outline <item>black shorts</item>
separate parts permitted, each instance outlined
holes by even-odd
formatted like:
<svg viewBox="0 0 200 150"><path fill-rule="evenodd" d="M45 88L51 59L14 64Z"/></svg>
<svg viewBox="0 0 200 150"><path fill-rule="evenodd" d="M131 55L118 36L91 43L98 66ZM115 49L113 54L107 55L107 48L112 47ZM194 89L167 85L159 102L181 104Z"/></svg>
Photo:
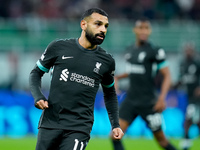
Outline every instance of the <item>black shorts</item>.
<svg viewBox="0 0 200 150"><path fill-rule="evenodd" d="M137 116L141 116L145 122L146 122L148 127L150 128L152 132L156 132L161 130L162 120L161 113L159 113L153 110L153 105L151 106L137 106L132 104L130 100L125 99L121 104L119 111L119 117L124 120L126 121L130 124L134 121Z"/></svg>
<svg viewBox="0 0 200 150"><path fill-rule="evenodd" d="M63 130L57 129L53 129L39 128L38 137L37 141L36 150L85 150L85 149L90 138L88 134L82 132L74 131Z"/></svg>

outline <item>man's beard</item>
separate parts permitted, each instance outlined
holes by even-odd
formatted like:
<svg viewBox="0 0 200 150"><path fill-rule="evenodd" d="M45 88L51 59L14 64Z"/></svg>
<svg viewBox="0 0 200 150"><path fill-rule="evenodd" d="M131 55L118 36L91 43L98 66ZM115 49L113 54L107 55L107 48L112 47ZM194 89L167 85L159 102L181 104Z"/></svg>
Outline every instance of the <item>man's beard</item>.
<svg viewBox="0 0 200 150"><path fill-rule="evenodd" d="M90 32L87 28L86 31L85 30L87 40L93 45L98 45L102 44L103 40L104 42L105 34L103 33L98 33L94 35L93 36L92 32ZM103 37L103 39L100 39L96 37L99 36Z"/></svg>

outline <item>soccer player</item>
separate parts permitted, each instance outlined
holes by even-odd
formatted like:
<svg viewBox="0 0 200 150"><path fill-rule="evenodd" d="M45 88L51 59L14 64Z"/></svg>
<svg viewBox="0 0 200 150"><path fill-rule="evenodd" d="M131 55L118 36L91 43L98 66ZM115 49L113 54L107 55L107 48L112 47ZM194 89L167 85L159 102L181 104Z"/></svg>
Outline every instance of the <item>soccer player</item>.
<svg viewBox="0 0 200 150"><path fill-rule="evenodd" d="M189 129L192 124L197 124L200 130L200 87L199 83L200 79L200 64L196 57L194 45L191 43L187 43L184 48L184 59L181 61L180 66L180 79L178 84L179 86L181 85L185 86L187 95L188 97L188 105L186 110L186 114L185 118L184 127L185 132L184 139L181 143L181 147L185 150L188 150L191 146L192 143L191 142L189 136L189 132L188 134Z"/></svg>
<svg viewBox="0 0 200 150"><path fill-rule="evenodd" d="M175 150L174 146L172 146L166 138L161 128L161 113L166 107L165 99L171 84L171 79L165 53L163 49L155 46L148 42L148 38L151 33L151 24L147 19L144 18L137 20L133 29L136 37L136 43L127 48L127 53L125 54L125 58L127 62L126 68L127 72L123 74L116 76L116 90L118 86L117 83L118 80L129 77L130 81L130 86L127 92L127 96L121 104L119 114L119 121L121 129L125 132L129 126L135 119L139 115L141 116L153 133L155 138L161 147L167 150ZM157 64L157 68L158 72L162 74L163 78L161 85L160 93L158 97L156 96L155 91L154 78L152 77L154 64ZM124 148L121 141L113 140L113 145L115 150L124 150ZM134 144L133 147L134 150Z"/></svg>
<svg viewBox="0 0 200 150"><path fill-rule="evenodd" d="M30 89L34 98L35 104L36 107L43 110L39 123L39 130L36 148L36 150L83 150L85 149L90 138L90 134L94 120L93 115L95 97L100 84L102 85L105 103L109 116L112 127L112 134L113 138L118 140L122 138L123 134L122 130L120 129L119 122L118 103L114 86L114 79L115 61L106 51L99 46L104 40L107 30L109 24L108 20L108 16L106 12L98 8L91 8L85 12L82 16L80 24L82 31L80 37L75 39L57 40L50 43L45 51L37 62L35 67L30 74ZM41 79L44 73L48 72L53 66L53 70L51 84L48 98L47 100L41 91Z"/></svg>

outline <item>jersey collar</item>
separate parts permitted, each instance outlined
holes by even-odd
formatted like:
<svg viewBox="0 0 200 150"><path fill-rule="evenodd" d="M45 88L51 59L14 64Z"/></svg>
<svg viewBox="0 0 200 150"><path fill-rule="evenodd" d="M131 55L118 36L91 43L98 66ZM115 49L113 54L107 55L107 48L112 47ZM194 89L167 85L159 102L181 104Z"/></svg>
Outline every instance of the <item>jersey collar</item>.
<svg viewBox="0 0 200 150"><path fill-rule="evenodd" d="M98 51L99 47L97 44L97 47L94 49L90 50L83 47L79 44L78 39L77 37L76 39L76 43L81 50L87 52L93 52Z"/></svg>

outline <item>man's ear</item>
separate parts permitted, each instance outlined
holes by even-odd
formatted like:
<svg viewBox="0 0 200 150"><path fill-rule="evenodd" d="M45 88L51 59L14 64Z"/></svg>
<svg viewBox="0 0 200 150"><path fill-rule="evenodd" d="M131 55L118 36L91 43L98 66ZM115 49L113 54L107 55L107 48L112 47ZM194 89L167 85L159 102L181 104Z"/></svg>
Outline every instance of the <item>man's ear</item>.
<svg viewBox="0 0 200 150"><path fill-rule="evenodd" d="M82 30L86 30L87 26L87 21L83 20L81 20L80 25Z"/></svg>

